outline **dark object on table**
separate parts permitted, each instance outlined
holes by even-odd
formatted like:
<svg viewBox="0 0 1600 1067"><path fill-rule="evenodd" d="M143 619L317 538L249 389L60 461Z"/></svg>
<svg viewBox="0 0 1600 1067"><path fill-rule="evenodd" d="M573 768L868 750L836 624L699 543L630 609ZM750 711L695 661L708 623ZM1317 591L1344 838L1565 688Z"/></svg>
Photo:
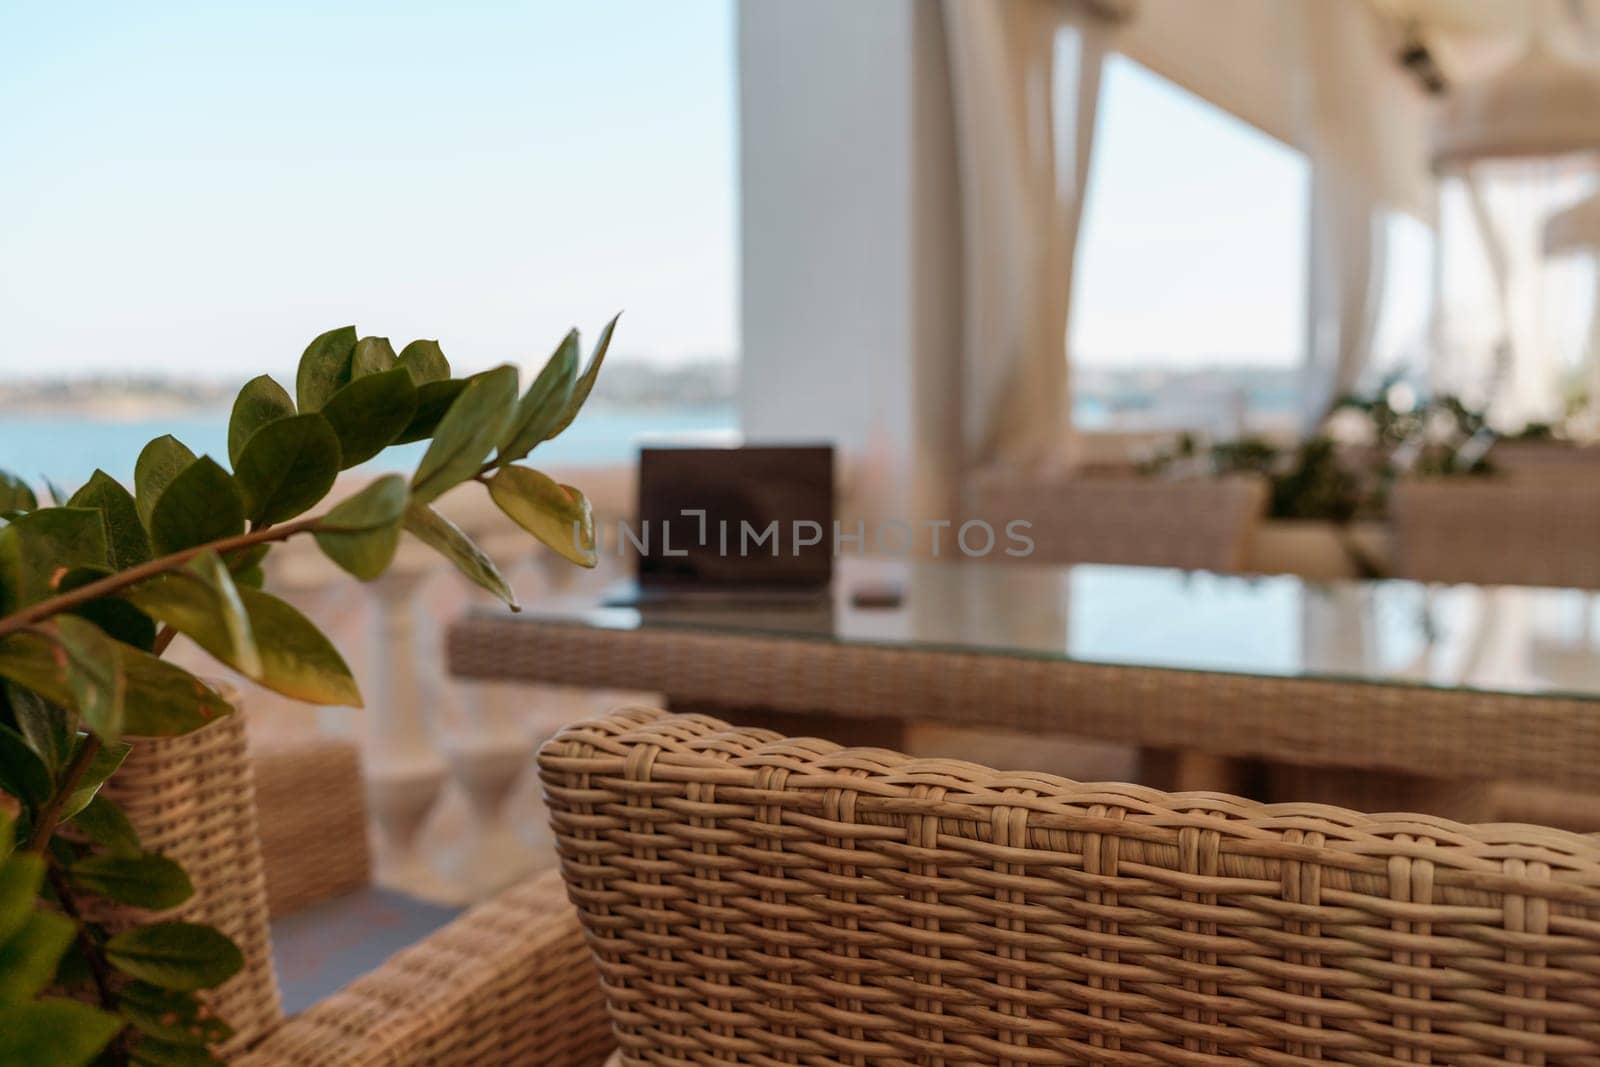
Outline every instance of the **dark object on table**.
<svg viewBox="0 0 1600 1067"><path fill-rule="evenodd" d="M829 445L726 448L645 448L640 455L637 524L627 532L638 549L637 585L608 598L608 604L632 605L651 602L741 598L809 603L825 597L832 575L835 544L833 450Z"/></svg>
<svg viewBox="0 0 1600 1067"><path fill-rule="evenodd" d="M904 600L904 591L901 583L891 581L862 582L851 588L851 602L854 607L865 609L892 609L900 607Z"/></svg>

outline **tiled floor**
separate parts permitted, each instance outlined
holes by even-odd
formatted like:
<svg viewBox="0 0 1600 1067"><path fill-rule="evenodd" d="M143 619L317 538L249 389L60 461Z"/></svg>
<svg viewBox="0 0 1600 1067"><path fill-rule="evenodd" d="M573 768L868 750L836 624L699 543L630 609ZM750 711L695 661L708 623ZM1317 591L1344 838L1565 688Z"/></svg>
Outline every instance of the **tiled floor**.
<svg viewBox="0 0 1600 1067"><path fill-rule="evenodd" d="M375 968L396 952L420 940L455 917L460 910L422 902L391 891L368 888L274 921L271 930L274 956L286 1014L296 1014Z"/></svg>

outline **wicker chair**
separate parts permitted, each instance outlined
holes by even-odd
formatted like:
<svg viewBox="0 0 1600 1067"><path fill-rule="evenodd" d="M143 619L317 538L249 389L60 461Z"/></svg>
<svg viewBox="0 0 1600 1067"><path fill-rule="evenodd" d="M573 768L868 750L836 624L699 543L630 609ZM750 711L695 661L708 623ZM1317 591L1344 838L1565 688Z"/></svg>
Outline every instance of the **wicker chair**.
<svg viewBox="0 0 1600 1067"><path fill-rule="evenodd" d="M1530 442L1502 440L1494 445L1488 457L1495 470L1516 479L1542 478L1575 481L1592 480L1600 475L1600 448L1592 445L1582 446L1556 441Z"/></svg>
<svg viewBox="0 0 1600 1067"><path fill-rule="evenodd" d="M1390 506L1397 576L1426 581L1559 586L1600 589L1600 483L1542 479L1515 481L1495 479L1454 480L1450 481L1410 481L1396 485Z"/></svg>
<svg viewBox="0 0 1600 1067"><path fill-rule="evenodd" d="M542 748L539 761L568 885L592 947L627 1064L1184 1064L1600 1063L1600 840L1528 826L1467 826L1415 815L1367 815L1307 804L1260 805L1215 793L1168 794L1132 785L1090 784L777 736L700 717L630 710L565 730Z"/></svg>
<svg viewBox="0 0 1600 1067"><path fill-rule="evenodd" d="M347 738L311 732L303 735L251 737L249 749L253 774L268 912L275 919L369 886L373 874L367 835L367 813L358 744Z"/></svg>
<svg viewBox="0 0 1600 1067"><path fill-rule="evenodd" d="M558 873L550 872L526 881L455 920L295 1018L284 1021L271 954L268 919L366 884L368 869L361 783L353 744L328 737L246 744L245 715L234 715L184 737L138 741L107 790L124 806L146 845L179 858L197 885L195 897L164 917L208 922L230 934L245 952L246 968L208 998L214 1011L234 1028L236 1036L214 1050L229 1063L248 1067L596 1067L614 1047L597 979ZM115 928L144 915L103 901L86 900L92 919Z"/></svg>
<svg viewBox="0 0 1600 1067"><path fill-rule="evenodd" d="M1033 524L1027 532L1036 544L1028 562L1061 564L1096 563L1165 566L1233 573L1244 568L1250 537L1265 510L1268 490L1263 480L1245 477L1168 480L1144 477L1086 476L1051 480L992 473L975 480L968 490L968 512L1000 531L1012 520L1025 520Z"/></svg>
<svg viewBox="0 0 1600 1067"><path fill-rule="evenodd" d="M548 872L503 892L308 1010L278 1027L250 1051L228 1062L242 1067L597 1067L614 1047L596 975L583 936L556 872Z"/></svg>

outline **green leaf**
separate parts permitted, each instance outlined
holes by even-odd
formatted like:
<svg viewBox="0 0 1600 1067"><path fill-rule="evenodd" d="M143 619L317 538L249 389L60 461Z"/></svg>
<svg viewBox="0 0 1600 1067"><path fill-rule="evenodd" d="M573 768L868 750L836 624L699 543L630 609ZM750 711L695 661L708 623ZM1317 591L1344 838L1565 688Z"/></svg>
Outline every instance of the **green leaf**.
<svg viewBox="0 0 1600 1067"><path fill-rule="evenodd" d="M353 675L333 644L300 612L282 600L254 589L240 589L239 594L255 634L261 660L261 671L249 677L275 692L312 704L362 707L362 699Z"/></svg>
<svg viewBox="0 0 1600 1067"><path fill-rule="evenodd" d="M311 412L320 410L331 396L350 381L352 360L357 341L356 329L353 325L322 333L311 342L303 353L297 372L296 389L299 411Z"/></svg>
<svg viewBox="0 0 1600 1067"><path fill-rule="evenodd" d="M499 458L509 461L520 459L551 434L552 429L563 418L576 381L579 363L579 336L577 330L570 330L519 402L506 439L499 447Z"/></svg>
<svg viewBox="0 0 1600 1067"><path fill-rule="evenodd" d="M149 527L157 500L176 477L196 460L195 455L175 437L165 435L148 442L137 459L135 470L135 494L137 510L144 525Z"/></svg>
<svg viewBox="0 0 1600 1067"><path fill-rule="evenodd" d="M21 735L10 727L0 724L0 790L30 805L36 806L47 802L53 790L53 778L44 762Z"/></svg>
<svg viewBox="0 0 1600 1067"><path fill-rule="evenodd" d="M63 615L55 619L59 642L67 657L66 681L74 697L74 706L85 725L104 740L114 742L120 737L125 717L126 678L123 667L123 648L92 623L70 615Z"/></svg>
<svg viewBox="0 0 1600 1067"><path fill-rule="evenodd" d="M228 452L230 463L236 467L246 444L254 434L268 424L297 414L294 402L285 389L268 375L261 375L249 381L241 389L232 408L228 430Z"/></svg>
<svg viewBox="0 0 1600 1067"><path fill-rule="evenodd" d="M132 855L141 852L140 840L136 829L120 807L103 794L96 794L69 822L91 841L115 855Z"/></svg>
<svg viewBox="0 0 1600 1067"><path fill-rule="evenodd" d="M85 1067L109 1042L124 1025L119 1018L75 1001L49 999L0 1008L0 1064L12 1067Z"/></svg>
<svg viewBox="0 0 1600 1067"><path fill-rule="evenodd" d="M111 938L105 945L106 958L122 973L164 989L184 991L216 987L241 970L244 962L240 949L227 937L210 926L176 921L137 927Z"/></svg>
<svg viewBox="0 0 1600 1067"><path fill-rule="evenodd" d="M175 736L191 732L233 712L233 706L213 689L183 669L139 650L125 649L124 661L127 684L125 732L133 736Z"/></svg>
<svg viewBox="0 0 1600 1067"><path fill-rule="evenodd" d="M282 418L263 427L251 436L236 461L234 477L243 501L245 516L260 526L289 520L317 503L332 486L341 467L340 439L327 418L316 412Z"/></svg>
<svg viewBox="0 0 1600 1067"><path fill-rule="evenodd" d="M396 440L410 423L416 410L417 392L408 370L395 368L357 378L331 397L322 411L337 435L341 456L341 469L346 469L370 459Z"/></svg>
<svg viewBox="0 0 1600 1067"><path fill-rule="evenodd" d="M430 506L413 500L407 507L404 528L452 562L462 574L503 601L514 610L521 610L514 593L491 559L456 526Z"/></svg>
<svg viewBox="0 0 1600 1067"><path fill-rule="evenodd" d="M50 702L65 707L70 707L74 701L66 679L66 657L54 642L36 633L24 632L0 638L0 676L32 690Z"/></svg>
<svg viewBox="0 0 1600 1067"><path fill-rule="evenodd" d="M75 940L68 947L57 966L55 985L61 988L86 991L94 976L81 943ZM105 1067L104 1062L98 1062L95 1067Z"/></svg>
<svg viewBox="0 0 1600 1067"><path fill-rule="evenodd" d="M124 742L104 745L95 753L77 785L64 803L61 818L65 820L76 816L96 798L101 787L120 767L131 749Z"/></svg>
<svg viewBox="0 0 1600 1067"><path fill-rule="evenodd" d="M106 527L100 511L87 508L66 507L41 509L18 517L0 531L0 587L4 587L14 609L48 599L59 591L61 582L72 569L80 566L103 567L107 564Z"/></svg>
<svg viewBox="0 0 1600 1067"><path fill-rule="evenodd" d="M502 366L473 377L440 422L412 480L412 492L416 500L426 504L454 486L474 475L502 435L516 402L517 373L514 367Z"/></svg>
<svg viewBox="0 0 1600 1067"><path fill-rule="evenodd" d="M377 337L368 337L359 339L353 352L351 369L352 381L362 377L386 372L397 368L397 358L392 346L387 338Z"/></svg>
<svg viewBox="0 0 1600 1067"><path fill-rule="evenodd" d="M375 579L387 568L396 550L409 496L405 479L398 475L388 475L376 480L329 511L317 525L314 538L325 554L347 572L364 581Z"/></svg>
<svg viewBox="0 0 1600 1067"><path fill-rule="evenodd" d="M69 875L75 884L119 903L151 910L166 910L178 906L193 896L194 888L188 876L178 864L160 854L146 853L137 856L95 855L81 859L71 865Z"/></svg>
<svg viewBox="0 0 1600 1067"><path fill-rule="evenodd" d="M69 507L97 509L102 514L106 532L109 562L113 570L126 569L151 558L151 546L134 497L119 483L97 468L88 482L67 501Z"/></svg>
<svg viewBox="0 0 1600 1067"><path fill-rule="evenodd" d="M141 610L188 637L212 656L249 677L259 675L261 668L257 640L235 584L226 567L214 552L206 551L184 568L160 576L127 589L123 595Z"/></svg>
<svg viewBox="0 0 1600 1067"><path fill-rule="evenodd" d="M240 490L225 470L208 456L197 459L177 475L160 495L153 508L149 524L154 551L164 555L243 533L246 518Z"/></svg>
<svg viewBox="0 0 1600 1067"><path fill-rule="evenodd" d="M148 651L152 649L157 629L153 620L126 601L115 596L108 596L74 607L70 613L93 623L111 637L123 643ZM75 568L60 581L59 592L66 593L99 580L112 572L105 568Z"/></svg>
<svg viewBox="0 0 1600 1067"><path fill-rule="evenodd" d="M14 854L0 866L0 944L4 943L23 927L34 912L36 898L44 876L45 867L43 857L31 854Z"/></svg>
<svg viewBox="0 0 1600 1067"><path fill-rule="evenodd" d="M125 646L121 651L126 682L124 732L134 736L174 736L188 733L233 712L233 708L220 694L183 669L140 650ZM21 633L0 640L0 675L26 686L56 704L71 705L73 698L66 681L65 657L53 643L34 633Z"/></svg>
<svg viewBox="0 0 1600 1067"><path fill-rule="evenodd" d="M560 484L541 472L526 467L504 466L489 479L488 486L492 499L505 514L543 543L571 561L586 567L594 567L597 563L594 522L591 506L582 493L574 487Z"/></svg>
<svg viewBox="0 0 1600 1067"><path fill-rule="evenodd" d="M0 471L0 514L24 512L35 510L38 506L36 495L28 484L17 476L5 471Z"/></svg>
<svg viewBox="0 0 1600 1067"><path fill-rule="evenodd" d="M559 418L545 436L546 440L556 437L567 428L575 418L590 395L611 342L615 327L620 317L620 311L602 330L589 363L582 376L575 384Z"/></svg>
<svg viewBox="0 0 1600 1067"><path fill-rule="evenodd" d="M27 742L53 776L66 763L73 741L72 713L66 708L52 703L24 686L7 683L6 694L18 732Z"/></svg>
<svg viewBox="0 0 1600 1067"><path fill-rule="evenodd" d="M119 997L122 1013L142 1033L159 1040L181 1045L202 1046L227 1040L235 1032L227 1023L213 1015L193 993L166 991L142 982L133 982L124 987Z"/></svg>
<svg viewBox="0 0 1600 1067"><path fill-rule="evenodd" d="M416 386L450 379L451 368L437 340L417 339L406 345L397 358L397 364L410 372Z"/></svg>
<svg viewBox="0 0 1600 1067"><path fill-rule="evenodd" d="M168 1041L146 1036L130 1051L129 1067L223 1067L223 1063L202 1046Z"/></svg>
<svg viewBox="0 0 1600 1067"><path fill-rule="evenodd" d="M417 409L410 422L394 443L403 444L431 437L448 410L466 387L470 379L449 379L440 381L431 381L417 386Z"/></svg>
<svg viewBox="0 0 1600 1067"><path fill-rule="evenodd" d="M75 924L64 916L35 911L8 940L0 941L0 1006L30 1000L50 984L62 955L75 936Z"/></svg>
<svg viewBox="0 0 1600 1067"><path fill-rule="evenodd" d="M230 551L224 559L230 571L237 577L240 572L260 565L273 546L270 542L261 542Z"/></svg>

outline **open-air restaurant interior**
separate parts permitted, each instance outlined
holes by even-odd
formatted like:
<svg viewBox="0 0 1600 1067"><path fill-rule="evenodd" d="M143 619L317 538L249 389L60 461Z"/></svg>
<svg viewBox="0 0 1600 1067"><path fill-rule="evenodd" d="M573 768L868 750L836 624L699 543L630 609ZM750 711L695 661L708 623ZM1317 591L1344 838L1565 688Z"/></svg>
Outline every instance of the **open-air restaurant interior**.
<svg viewBox="0 0 1600 1067"><path fill-rule="evenodd" d="M518 5L0 5L0 1067L527 1067L842 1067L1600 1064L1600 0L532 0Z"/></svg>

